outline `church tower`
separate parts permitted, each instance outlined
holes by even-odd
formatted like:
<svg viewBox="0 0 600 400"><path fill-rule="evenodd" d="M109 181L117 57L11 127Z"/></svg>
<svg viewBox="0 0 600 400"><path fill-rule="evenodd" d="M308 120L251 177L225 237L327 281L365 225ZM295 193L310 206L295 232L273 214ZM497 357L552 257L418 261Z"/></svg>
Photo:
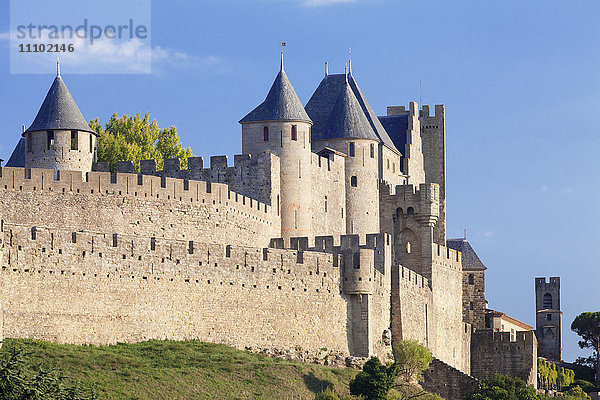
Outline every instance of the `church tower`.
<svg viewBox="0 0 600 400"><path fill-rule="evenodd" d="M290 237L310 235L312 226L310 205L312 197L311 192L312 183L311 174L311 145L310 141L312 121L307 114L285 72L282 51L280 69L264 101L240 121L242 128L242 152L254 156L264 152L270 152L280 157L280 195L278 204L273 204L281 218L281 235L287 242Z"/></svg>
<svg viewBox="0 0 600 400"><path fill-rule="evenodd" d="M97 133L91 129L83 116L60 75L60 67L57 63L57 75L42 104L31 126L22 134L25 140L25 168L43 168L47 169L80 171L84 173L91 171L92 165L96 155L96 145Z"/></svg>
<svg viewBox="0 0 600 400"><path fill-rule="evenodd" d="M535 278L536 310L536 335L538 342L538 356L543 357L555 361L561 361L562 353L561 327L562 314L560 307L560 277L551 277L548 283L545 278Z"/></svg>

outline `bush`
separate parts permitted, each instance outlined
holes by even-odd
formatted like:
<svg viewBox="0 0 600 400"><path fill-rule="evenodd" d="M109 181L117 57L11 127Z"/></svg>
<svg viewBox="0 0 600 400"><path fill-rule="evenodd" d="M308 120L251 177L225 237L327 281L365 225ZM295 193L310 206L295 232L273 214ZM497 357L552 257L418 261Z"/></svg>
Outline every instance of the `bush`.
<svg viewBox="0 0 600 400"><path fill-rule="evenodd" d="M388 367L382 364L377 357L371 357L365 364L362 371L358 373L354 379L350 383L350 392L354 395L362 395L368 400L387 400L389 391L393 386L398 374L398 365L395 363Z"/></svg>
<svg viewBox="0 0 600 400"><path fill-rule="evenodd" d="M468 400L536 400L541 398L537 396L535 388L531 385L528 386L523 380L506 376L498 375L490 379L491 378L485 378L478 389L467 397Z"/></svg>
<svg viewBox="0 0 600 400"><path fill-rule="evenodd" d="M581 398L585 399L588 398L588 397L585 391L579 386L575 386L564 393L566 394L566 395L573 398Z"/></svg>

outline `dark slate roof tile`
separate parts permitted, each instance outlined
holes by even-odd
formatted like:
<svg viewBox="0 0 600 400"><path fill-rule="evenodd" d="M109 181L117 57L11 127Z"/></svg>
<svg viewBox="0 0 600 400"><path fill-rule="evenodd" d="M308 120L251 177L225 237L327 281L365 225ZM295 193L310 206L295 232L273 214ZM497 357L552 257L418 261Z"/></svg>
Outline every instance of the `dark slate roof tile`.
<svg viewBox="0 0 600 400"><path fill-rule="evenodd" d="M459 239L447 239L447 247L462 252L462 263L463 269L468 270L485 270L487 269L478 256L472 247L466 239L463 238Z"/></svg>
<svg viewBox="0 0 600 400"><path fill-rule="evenodd" d="M47 130L76 130L90 132L95 134L96 132L91 129L72 97L62 79L61 76L57 76L47 94L33 122L26 132L42 131Z"/></svg>
<svg viewBox="0 0 600 400"><path fill-rule="evenodd" d="M370 139L378 141L380 140L371 126L349 84L345 83L338 96L322 135L316 134L314 139L350 138L359 139Z"/></svg>
<svg viewBox="0 0 600 400"><path fill-rule="evenodd" d="M10 157L5 166L8 167L16 167L25 168L25 138L20 138Z"/></svg>
<svg viewBox="0 0 600 400"><path fill-rule="evenodd" d="M238 122L243 123L265 121L300 121L312 123L287 76L283 69L281 69L271 87L265 100L258 106Z"/></svg>

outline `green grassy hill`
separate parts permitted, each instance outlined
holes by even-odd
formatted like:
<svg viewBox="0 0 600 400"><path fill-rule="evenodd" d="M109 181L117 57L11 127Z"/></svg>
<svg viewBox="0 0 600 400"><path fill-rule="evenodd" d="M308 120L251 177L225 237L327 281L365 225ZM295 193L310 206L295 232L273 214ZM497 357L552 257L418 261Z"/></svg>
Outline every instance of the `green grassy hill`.
<svg viewBox="0 0 600 400"><path fill-rule="evenodd" d="M0 356L6 356L14 346L23 348L27 354L28 364L35 368L39 367L56 369L70 383L79 382L82 388L94 387L100 399L258 399L313 400L314 394L329 386L333 386L338 393L348 393L348 383L358 371L275 359L220 345L199 342L151 341L134 344L121 344L110 346L90 346L62 345L41 341L18 339L5 339Z"/></svg>

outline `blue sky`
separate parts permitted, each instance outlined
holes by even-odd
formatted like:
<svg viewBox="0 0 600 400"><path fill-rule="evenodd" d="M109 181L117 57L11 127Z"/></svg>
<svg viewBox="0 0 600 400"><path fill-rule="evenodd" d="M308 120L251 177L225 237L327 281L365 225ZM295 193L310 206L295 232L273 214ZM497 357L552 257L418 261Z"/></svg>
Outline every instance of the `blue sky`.
<svg viewBox="0 0 600 400"><path fill-rule="evenodd" d="M351 46L354 75L375 111L382 116L387 105L405 105L418 98L421 79L423 104L446 104L448 237L461 237L466 227L468 238L488 268L486 278L488 304L534 326L534 276L562 276L563 341L564 359L571 360L586 353L578 349L576 336L568 330L572 320L579 312L600 310L600 298L597 294L600 279L600 189L597 183L600 171L598 127L600 123L600 3L592 1L562 2L475 2L358 0L154 1L152 5L152 47L156 56L151 75L69 75L69 65L62 64L63 77L85 117L106 122L112 113L151 112L161 126L176 125L183 140L198 155L238 154L241 148L239 119L262 101L279 68L279 41L286 41L286 70L301 100L306 103L324 74L324 61L329 61L330 73L342 72ZM20 134L21 124L30 125L52 81L55 65L48 65L48 75L15 75L9 73L9 1L1 0L0 23L0 157L7 159Z"/></svg>

